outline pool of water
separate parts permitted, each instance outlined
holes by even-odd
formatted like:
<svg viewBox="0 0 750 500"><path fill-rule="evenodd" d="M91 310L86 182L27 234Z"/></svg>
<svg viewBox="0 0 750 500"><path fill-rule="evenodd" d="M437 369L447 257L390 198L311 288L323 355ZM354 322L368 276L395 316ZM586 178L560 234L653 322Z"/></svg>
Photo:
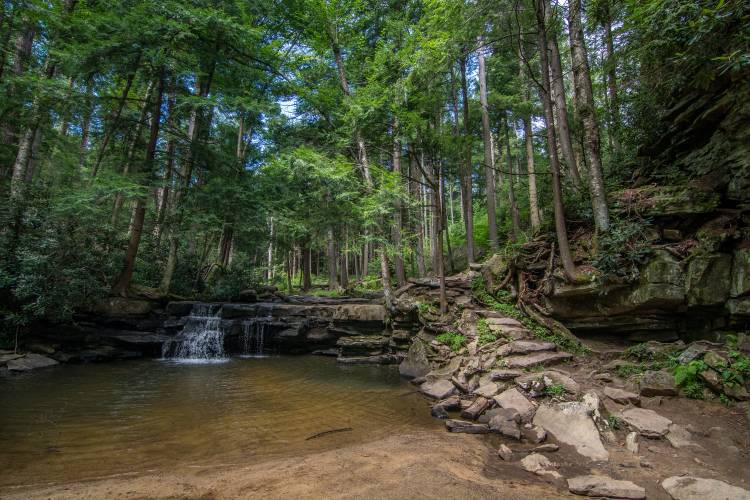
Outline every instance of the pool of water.
<svg viewBox="0 0 750 500"><path fill-rule="evenodd" d="M39 372L0 378L0 486L24 485L74 481L116 474L164 470L174 466L201 466L245 464L280 456L303 454L377 439L393 433L440 426L430 418L427 403L392 367L339 365L332 359L311 356L231 359L221 363L196 364L164 360L144 360L105 364L59 366ZM350 430L310 438L318 433L345 428Z"/></svg>

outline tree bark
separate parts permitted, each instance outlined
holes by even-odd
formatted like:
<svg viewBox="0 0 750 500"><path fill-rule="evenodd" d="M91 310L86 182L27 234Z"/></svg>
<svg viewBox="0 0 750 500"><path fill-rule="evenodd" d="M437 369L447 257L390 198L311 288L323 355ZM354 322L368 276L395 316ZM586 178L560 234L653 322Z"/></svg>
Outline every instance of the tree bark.
<svg viewBox="0 0 750 500"><path fill-rule="evenodd" d="M571 178L575 186L580 186L581 182L580 174L573 148L569 121L561 62L557 38L553 31L545 33L549 50L549 68L551 84L551 97L553 101L553 109L561 152ZM545 9L545 25L548 29L552 22L553 13L549 0L546 0Z"/></svg>
<svg viewBox="0 0 750 500"><path fill-rule="evenodd" d="M528 182L530 213L530 220L532 228L532 232L536 233L541 228L541 216L539 208L538 194L536 180L533 140L532 119L531 113L527 113L522 117L524 132L524 137L526 153L526 159L528 178ZM524 70L524 57L521 43L519 46L519 71L524 91L524 98L528 103L530 100L530 95L527 76Z"/></svg>
<svg viewBox="0 0 750 500"><path fill-rule="evenodd" d="M541 74L542 76L540 92L544 107L547 133L548 152L550 159L550 169L552 174L553 202L556 235L560 257L566 277L570 280L576 282L579 278L579 273L573 261L567 236L566 223L565 218L560 175L560 167L556 145L556 132L554 123L553 106L551 94L551 85L549 68L545 21L547 17L545 11L548 0L535 0L535 6L538 29L538 42L540 57Z"/></svg>
<svg viewBox="0 0 750 500"><path fill-rule="evenodd" d="M395 208L394 221L392 233L393 243L396 249L396 253L394 256L394 268L397 282L399 287L406 285L406 277L402 255L402 236L401 232L403 223L402 214L403 209L401 200L397 198L395 202ZM398 138L399 124L398 119L394 117L393 121L392 130L393 147L392 156L393 171L401 184L402 180L401 163L401 144Z"/></svg>
<svg viewBox="0 0 750 500"><path fill-rule="evenodd" d="M508 191L509 207L511 215L512 226L511 235L511 241L516 242L520 233L520 222L518 208L515 197L514 185L513 166L508 122L507 117L502 121L502 126L504 130L508 171Z"/></svg>
<svg viewBox="0 0 750 500"><path fill-rule="evenodd" d="M492 133L490 127L487 90L485 55L485 47L482 47L482 39L481 36L478 40L479 49L477 50L479 65L479 77L480 99L484 149L486 200L487 210L489 244L492 252L497 252L499 248L496 215L496 205L494 159L492 139Z"/></svg>
<svg viewBox="0 0 750 500"><path fill-rule="evenodd" d="M139 196L134 207L129 241L122 270L113 288L113 293L125 296L130 285L141 238L145 216L146 202L144 196ZM158 81L156 95L151 118L149 141L147 147L144 165L148 173L152 173L160 127L162 98L164 87L164 77L163 72Z"/></svg>
<svg viewBox="0 0 750 500"><path fill-rule="evenodd" d="M607 55L606 66L607 89L609 97L609 105L610 123L609 134L613 149L615 153L619 153L621 149L619 138L620 120L619 102L616 73L617 65L614 49L614 42L612 32L612 24L609 0L604 1L605 9L603 27L604 25L604 35Z"/></svg>
<svg viewBox="0 0 750 500"><path fill-rule="evenodd" d="M311 250L309 247L309 243L304 243L302 247L301 253L302 267L302 280L303 278L302 289L304 291L309 291L311 287L311 258L312 260Z"/></svg>
<svg viewBox="0 0 750 500"><path fill-rule="evenodd" d="M609 230L609 216L603 178L599 127L597 122L594 102L592 85L588 63L580 11L581 7L581 0L569 0L569 26L574 79L577 97L576 102L578 106L577 112L583 123L585 142L585 148L589 161L589 183L591 199L595 223L598 231L605 232Z"/></svg>
<svg viewBox="0 0 750 500"><path fill-rule="evenodd" d="M475 262L473 220L473 201L472 178L472 152L469 117L468 89L466 75L466 57L461 57L460 62L461 82L464 128L463 144L464 148L464 160L460 176L462 189L462 199L464 220L466 232L466 241L467 259L469 265Z"/></svg>
<svg viewBox="0 0 750 500"><path fill-rule="evenodd" d="M333 291L338 289L337 271L338 269L336 255L336 247L334 237L334 232L332 228L329 227L327 235L327 250L328 266L329 278L328 289Z"/></svg>

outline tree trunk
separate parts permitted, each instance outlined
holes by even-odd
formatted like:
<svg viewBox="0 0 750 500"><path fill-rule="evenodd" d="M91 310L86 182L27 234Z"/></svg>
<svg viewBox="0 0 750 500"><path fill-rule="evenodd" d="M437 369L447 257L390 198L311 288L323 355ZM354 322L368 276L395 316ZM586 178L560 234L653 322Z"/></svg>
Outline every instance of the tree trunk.
<svg viewBox="0 0 750 500"><path fill-rule="evenodd" d="M460 60L461 82L464 128L463 144L464 148L464 159L461 175L463 213L466 232L466 242L467 258L468 264L474 263L475 259L474 245L473 216L472 166L472 151L469 118L469 113L468 92L466 74L466 60L463 56Z"/></svg>
<svg viewBox="0 0 750 500"><path fill-rule="evenodd" d="M550 159L550 169L552 174L553 202L556 234L559 252L565 274L568 279L575 282L579 280L578 271L573 261L567 236L566 223L565 218L560 175L560 166L557 154L552 98L548 56L545 21L546 17L545 12L548 0L535 0L537 22L541 72L542 77L540 92L544 107L547 133L548 152Z"/></svg>
<svg viewBox="0 0 750 500"><path fill-rule="evenodd" d="M417 236L415 251L415 257L417 268L417 273L418 277L424 277L426 274L426 269L424 257L424 238L422 209L420 209L418 214L412 218L412 229ZM416 153L411 143L409 146L409 166L410 190L413 197L421 200L421 191L420 186L416 180L419 174L416 164Z"/></svg>
<svg viewBox="0 0 750 500"><path fill-rule="evenodd" d="M306 242L302 247L302 255L301 259L302 261L302 280L303 278L302 289L304 292L309 291L311 287L311 257L312 259L311 250Z"/></svg>
<svg viewBox="0 0 750 500"><path fill-rule="evenodd" d="M392 233L393 243L396 250L394 257L394 268L398 285L400 288L406 284L406 277L402 255L402 236L401 232L403 223L402 214L403 209L401 199L395 200L395 208L394 221ZM393 171L401 184L402 180L401 163L401 144L398 138L399 124L398 119L394 117L392 129L393 148L392 155Z"/></svg>
<svg viewBox="0 0 750 500"><path fill-rule="evenodd" d="M514 185L513 166L509 130L509 125L506 117L503 121L502 126L504 130L508 171L508 189L509 207L511 215L512 226L511 237L511 241L516 242L520 233L520 224L518 208L515 198Z"/></svg>
<svg viewBox="0 0 750 500"><path fill-rule="evenodd" d="M132 222L128 246L126 252L123 268L113 288L113 293L125 296L130 285L143 229L146 205L144 197L138 197L133 212ZM149 141L147 146L144 166L151 177L160 128L162 97L164 88L164 78L163 72L158 81L156 95L151 118Z"/></svg>
<svg viewBox="0 0 750 500"><path fill-rule="evenodd" d="M338 269L336 255L336 247L334 237L334 232L332 228L329 228L327 235L327 250L328 266L329 278L328 289L333 291L338 289L337 270Z"/></svg>
<svg viewBox="0 0 750 500"><path fill-rule="evenodd" d="M528 179L529 200L530 210L530 219L533 233L535 233L540 229L541 221L536 180L533 139L532 122L531 112L522 117L523 123ZM524 99L530 102L530 97L527 79L524 71L523 56L522 50L519 49L520 69L520 76L524 89Z"/></svg>
<svg viewBox="0 0 750 500"><path fill-rule="evenodd" d="M273 245L274 235L274 222L273 217L269 217L269 238L267 250L267 272L266 276L268 285L272 284L274 278L273 267L273 261L274 249Z"/></svg>
<svg viewBox="0 0 750 500"><path fill-rule="evenodd" d="M580 11L581 5L581 0L570 0L569 7L569 26L574 79L576 91L578 108L577 112L583 123L586 151L589 161L589 183L591 199L595 223L598 231L605 232L609 230L609 216L602 172L601 152L599 128L596 117L596 109L594 103L592 85L588 63Z"/></svg>
<svg viewBox="0 0 750 500"><path fill-rule="evenodd" d="M565 89L558 43L556 35L551 31L545 34L549 51L548 57L551 86L551 97L553 101L553 110L558 132L558 142L571 179L576 187L581 185L581 179L573 148L569 123ZM545 0L545 25L549 28L551 24L553 13L549 0Z"/></svg>
<svg viewBox="0 0 750 500"><path fill-rule="evenodd" d="M610 123L609 136L615 153L619 153L621 149L619 138L620 121L619 102L616 73L617 64L614 50L614 46L609 0L604 1L606 11L604 14L604 35L607 55L606 66L606 70L607 88L609 96L609 107Z"/></svg>
<svg viewBox="0 0 750 500"><path fill-rule="evenodd" d="M492 252L497 252L499 248L496 215L496 205L494 160L492 138L489 119L487 90L485 56L485 47L481 47L482 41L481 37L477 40L480 47L477 52L479 64L479 80L484 150L486 198L488 225L489 244Z"/></svg>

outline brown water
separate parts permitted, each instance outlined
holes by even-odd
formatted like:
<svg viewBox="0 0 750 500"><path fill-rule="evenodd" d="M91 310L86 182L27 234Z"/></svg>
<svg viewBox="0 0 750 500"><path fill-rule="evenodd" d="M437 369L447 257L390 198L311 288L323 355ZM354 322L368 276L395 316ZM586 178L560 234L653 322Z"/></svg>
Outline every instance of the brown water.
<svg viewBox="0 0 750 500"><path fill-rule="evenodd" d="M245 464L279 456L303 454L376 439L397 432L440 426L430 419L427 404L411 385L400 379L394 367L340 365L331 359L309 356L236 359L210 364L182 364L168 361L146 360L107 364L61 366L35 373L0 378L0 487L73 481L116 474L165 470L173 466L199 466ZM341 428L353 429L309 439L314 434Z"/></svg>

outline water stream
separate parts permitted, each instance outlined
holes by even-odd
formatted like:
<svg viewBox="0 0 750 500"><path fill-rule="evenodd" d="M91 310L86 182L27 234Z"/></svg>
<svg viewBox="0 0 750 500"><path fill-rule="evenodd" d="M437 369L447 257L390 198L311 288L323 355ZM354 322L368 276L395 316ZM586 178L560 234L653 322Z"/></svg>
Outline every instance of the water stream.
<svg viewBox="0 0 750 500"><path fill-rule="evenodd" d="M89 365L63 365L42 371L0 378L0 498L4 489L16 485L74 481L114 474L168 470L177 467L222 465L239 466L279 456L299 455L379 439L394 433L441 426L430 417L426 401L391 367L341 365L330 359L312 356L272 356L256 359L231 358L224 363L188 364L173 360L141 360ZM311 435L342 428L353 429L307 440ZM218 353L210 348L201 352Z"/></svg>
<svg viewBox="0 0 750 500"><path fill-rule="evenodd" d="M224 350L224 332L221 327L220 304L210 304L196 303L187 319L183 330L179 335L163 344L162 351L162 358L172 358L186 362L194 361L198 362L227 361Z"/></svg>

